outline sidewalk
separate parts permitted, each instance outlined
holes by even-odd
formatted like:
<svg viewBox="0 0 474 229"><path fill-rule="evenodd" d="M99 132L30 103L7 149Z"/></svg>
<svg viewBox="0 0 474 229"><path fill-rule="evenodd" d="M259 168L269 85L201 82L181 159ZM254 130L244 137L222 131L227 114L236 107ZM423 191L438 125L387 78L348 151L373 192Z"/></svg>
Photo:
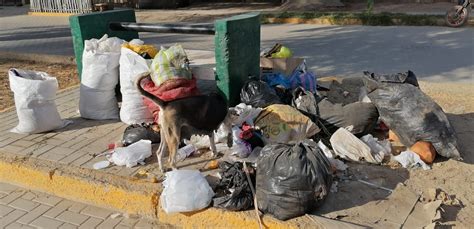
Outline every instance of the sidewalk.
<svg viewBox="0 0 474 229"><path fill-rule="evenodd" d="M71 228L87 229L96 228L102 228L107 229L114 228L118 229L133 228L174 228L170 226L161 224L154 221L146 219L142 219L138 216L123 214L114 210L102 208L65 199L55 196L1 182L0 183L0 228L10 229L27 228L44 228L51 229L58 228L62 229Z"/></svg>

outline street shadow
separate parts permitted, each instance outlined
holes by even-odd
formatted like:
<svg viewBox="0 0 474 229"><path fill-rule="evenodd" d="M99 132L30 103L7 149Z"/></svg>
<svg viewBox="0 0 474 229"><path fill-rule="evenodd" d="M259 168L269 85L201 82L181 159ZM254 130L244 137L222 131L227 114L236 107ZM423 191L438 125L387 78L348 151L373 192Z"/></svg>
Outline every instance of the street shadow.
<svg viewBox="0 0 474 229"><path fill-rule="evenodd" d="M53 132L57 132L59 133L73 130L77 130L87 128L100 128L105 125L110 124L117 123L121 121L119 119L113 120L93 120L87 119L80 117L71 117L66 119L73 122L72 123L63 128L52 131Z"/></svg>
<svg viewBox="0 0 474 229"><path fill-rule="evenodd" d="M69 27L48 27L36 27L22 28L14 29L13 32L8 33L7 34L8 30L4 30L0 36L0 41L17 41L26 40L41 39L54 38L71 37L71 32Z"/></svg>

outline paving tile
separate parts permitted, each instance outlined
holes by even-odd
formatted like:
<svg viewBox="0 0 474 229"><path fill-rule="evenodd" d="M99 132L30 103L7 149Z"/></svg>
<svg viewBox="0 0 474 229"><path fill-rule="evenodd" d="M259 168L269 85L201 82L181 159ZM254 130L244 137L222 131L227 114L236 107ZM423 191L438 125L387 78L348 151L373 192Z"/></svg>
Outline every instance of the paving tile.
<svg viewBox="0 0 474 229"><path fill-rule="evenodd" d="M47 152L51 149L55 147L56 146L44 144L36 144L38 145L34 145L29 148L25 150L26 152L31 153L31 156L34 157L38 157Z"/></svg>
<svg viewBox="0 0 474 229"><path fill-rule="evenodd" d="M55 218L59 220L68 223L78 226L80 225L84 222L90 217L88 216L76 213L69 211L64 211Z"/></svg>
<svg viewBox="0 0 474 229"><path fill-rule="evenodd" d="M51 218L43 217L45 216L40 216L32 222L29 224L32 226L40 228L48 229L59 228L59 226L63 224L63 222Z"/></svg>
<svg viewBox="0 0 474 229"><path fill-rule="evenodd" d="M33 201L46 205L51 206L51 207L54 206L59 203L62 199L58 197L42 193L40 194L39 194L37 198L33 199Z"/></svg>
<svg viewBox="0 0 474 229"><path fill-rule="evenodd" d="M37 194L30 191L26 192L23 196L22 194L21 198L27 200L32 200L36 198L37 196Z"/></svg>
<svg viewBox="0 0 474 229"><path fill-rule="evenodd" d="M54 162L56 162L64 158L65 156L66 158L66 155L51 153L52 152L47 152L43 154L38 157L38 158L51 161Z"/></svg>
<svg viewBox="0 0 474 229"><path fill-rule="evenodd" d="M69 155L59 161L60 163L69 164L78 159L82 157L83 157L88 154L88 152L80 149Z"/></svg>
<svg viewBox="0 0 474 229"><path fill-rule="evenodd" d="M68 208L73 204L71 201L66 200L62 200L62 201L45 213L44 212L44 216L45 216L53 218L57 217L60 214Z"/></svg>
<svg viewBox="0 0 474 229"><path fill-rule="evenodd" d="M2 183L4 182L0 183L0 192L2 193L9 194L13 192L14 191L18 190L18 187L7 183Z"/></svg>
<svg viewBox="0 0 474 229"><path fill-rule="evenodd" d="M94 218L95 217L90 217L89 219L79 226L79 229L87 229L96 228L97 226L98 225L102 223L103 221L102 219Z"/></svg>
<svg viewBox="0 0 474 229"><path fill-rule="evenodd" d="M86 154L81 157L80 157L72 162L73 163L69 163L72 165L84 167L83 165L86 163L90 162L89 161L94 159L93 155L92 157L89 153L87 154Z"/></svg>
<svg viewBox="0 0 474 229"><path fill-rule="evenodd" d="M45 205L40 205L36 207L36 208L24 215L16 221L23 224L28 224L30 223L37 218L50 209L52 207Z"/></svg>
<svg viewBox="0 0 474 229"><path fill-rule="evenodd" d="M81 215L82 214L98 218L102 219L106 219L107 217L113 213L114 212L107 209L100 208L93 206L90 205L81 211Z"/></svg>
<svg viewBox="0 0 474 229"><path fill-rule="evenodd" d="M71 224L66 223L62 225L58 228L61 229L76 229L79 227Z"/></svg>
<svg viewBox="0 0 474 229"><path fill-rule="evenodd" d="M19 218L23 216L27 212L19 210L15 210L11 212L4 217L3 216L0 220L0 228L4 228L5 227L11 223L16 221Z"/></svg>
<svg viewBox="0 0 474 229"><path fill-rule="evenodd" d="M19 229L23 227L23 224L18 223L14 222L10 224L7 226L3 228L7 229Z"/></svg>
<svg viewBox="0 0 474 229"><path fill-rule="evenodd" d="M114 229L129 229L133 228L133 227L121 224L119 224L115 226Z"/></svg>
<svg viewBox="0 0 474 229"><path fill-rule="evenodd" d="M102 223L97 226L97 229L108 229L113 228L118 224L119 224L121 220L120 216L119 218L112 219L114 218L109 218L105 219Z"/></svg>
<svg viewBox="0 0 474 229"><path fill-rule="evenodd" d="M19 139L8 138L6 139L5 139L1 141L0 142L0 147L3 147L8 145L12 143L13 142L17 141Z"/></svg>
<svg viewBox="0 0 474 229"><path fill-rule="evenodd" d="M67 210L71 212L77 213L81 213L79 212L82 211L86 206L87 208L87 205L77 202L73 202L73 203Z"/></svg>
<svg viewBox="0 0 474 229"><path fill-rule="evenodd" d="M22 198L18 198L10 203L9 202L9 206L13 207L13 208L29 212L30 211L37 207L39 204L30 200L27 200Z"/></svg>
<svg viewBox="0 0 474 229"><path fill-rule="evenodd" d="M5 216L16 209L13 208L5 205L0 205L0 217L4 217Z"/></svg>
<svg viewBox="0 0 474 229"><path fill-rule="evenodd" d="M25 148L27 148L32 145L36 144L36 142L29 140L25 140L21 139L19 140L14 142L10 145L19 146Z"/></svg>
<svg viewBox="0 0 474 229"><path fill-rule="evenodd" d="M123 217L120 223L120 224L125 226L132 227L139 221L139 218L131 218Z"/></svg>
<svg viewBox="0 0 474 229"><path fill-rule="evenodd" d="M85 140L80 142L72 146L70 146L70 148L75 149L77 150L85 147L86 146L91 144L94 140L92 139L87 139Z"/></svg>
<svg viewBox="0 0 474 229"><path fill-rule="evenodd" d="M72 154L75 150L76 152L76 150L64 147L59 146L57 147L56 147L50 150L48 153L56 154L60 155L64 155L66 156Z"/></svg>
<svg viewBox="0 0 474 229"><path fill-rule="evenodd" d="M1 147L0 150L10 153L13 153L18 154L25 150L26 148L18 146L12 145L8 145Z"/></svg>
<svg viewBox="0 0 474 229"><path fill-rule="evenodd" d="M7 205L15 200L24 194L24 192L22 191L17 191L13 192L6 196L1 199L0 200L0 204L3 204Z"/></svg>

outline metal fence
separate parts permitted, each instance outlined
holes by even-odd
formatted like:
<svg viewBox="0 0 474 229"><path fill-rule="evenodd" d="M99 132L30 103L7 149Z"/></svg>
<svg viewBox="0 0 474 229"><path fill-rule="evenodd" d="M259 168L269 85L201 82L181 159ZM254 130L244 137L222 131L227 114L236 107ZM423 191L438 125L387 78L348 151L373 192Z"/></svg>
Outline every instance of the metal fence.
<svg viewBox="0 0 474 229"><path fill-rule="evenodd" d="M121 5L128 4L131 2L128 0L30 0L30 10L33 12L44 12L67 13L88 13L93 11L95 4L102 3L108 3L114 5Z"/></svg>

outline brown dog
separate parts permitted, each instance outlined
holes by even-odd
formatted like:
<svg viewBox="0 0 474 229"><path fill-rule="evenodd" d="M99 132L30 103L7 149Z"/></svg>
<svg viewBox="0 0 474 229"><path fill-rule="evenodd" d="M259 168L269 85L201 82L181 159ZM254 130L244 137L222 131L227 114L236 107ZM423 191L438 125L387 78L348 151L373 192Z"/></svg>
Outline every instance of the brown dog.
<svg viewBox="0 0 474 229"><path fill-rule="evenodd" d="M187 139L196 134L209 136L213 156L217 156L216 146L214 140L214 131L217 129L227 116L228 108L225 98L219 94L215 93L207 95L194 96L166 102L144 90L141 84L141 80L149 76L145 75L137 79L136 85L141 94L155 103L160 107L159 118L161 141L159 148L157 152L159 166L161 171L164 171L162 164L163 153L168 149L169 155L169 161L171 169L176 169L175 161L178 148L182 139ZM227 136L231 137L231 133Z"/></svg>

